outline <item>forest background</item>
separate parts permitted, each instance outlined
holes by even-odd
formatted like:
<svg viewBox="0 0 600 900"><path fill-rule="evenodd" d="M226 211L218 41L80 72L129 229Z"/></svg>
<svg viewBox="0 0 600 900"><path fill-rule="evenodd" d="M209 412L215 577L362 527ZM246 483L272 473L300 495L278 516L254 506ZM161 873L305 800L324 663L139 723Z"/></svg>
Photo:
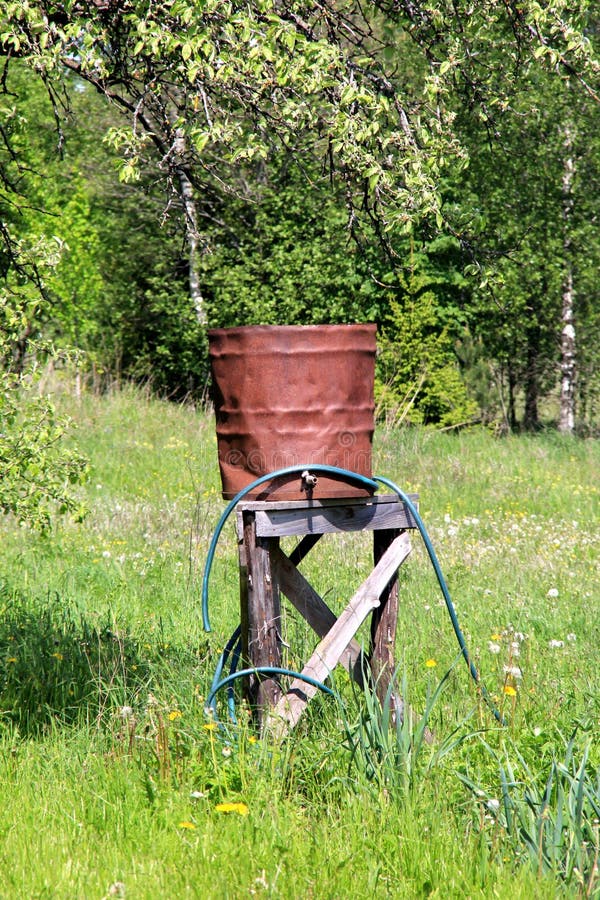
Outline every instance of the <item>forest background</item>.
<svg viewBox="0 0 600 900"><path fill-rule="evenodd" d="M144 3L94 0L88 3L0 3L2 64L0 149L3 419L24 428L23 414L11 399L49 357L100 388L125 378L144 383L169 398L205 399L208 379L206 328L257 323L308 324L375 321L379 330L377 414L391 423L422 423L452 428L482 421L501 431L555 424L563 432L594 433L598 425L600 335L598 211L599 117L598 16L592 4L372 2L293 3L178 2ZM29 436L34 481L55 480L54 499L69 503L58 484L65 473L74 478L80 462L72 455L56 469L34 446L41 414L48 428L43 447L56 443L62 427L49 407L38 407ZM13 510L28 503L7 485L2 506ZM3 450L4 471L14 473L15 442Z"/></svg>

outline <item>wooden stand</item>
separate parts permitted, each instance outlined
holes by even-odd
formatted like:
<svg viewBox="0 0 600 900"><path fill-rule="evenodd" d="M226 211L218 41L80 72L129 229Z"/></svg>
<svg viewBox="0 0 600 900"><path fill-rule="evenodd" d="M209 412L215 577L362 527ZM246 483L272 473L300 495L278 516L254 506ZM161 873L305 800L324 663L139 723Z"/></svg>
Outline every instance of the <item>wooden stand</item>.
<svg viewBox="0 0 600 900"><path fill-rule="evenodd" d="M281 667L282 647L280 594L283 593L321 639L301 673L323 683L338 664L342 664L361 687L367 672L381 700L386 696L394 670L394 656L398 602L397 570L411 552L407 529L417 527L408 508L394 495L336 500L280 502L245 502L238 509L242 653L247 668ZM296 567L324 534L370 530L374 532L374 568L337 618ZM278 678L256 675L248 679L247 696L257 713L262 731L269 729L281 736L296 723L318 687L296 678L284 694ZM371 612L371 647L365 660L354 635ZM294 551L287 557L279 546L280 537L294 535L302 538ZM403 716L402 698L393 697L394 710L397 716Z"/></svg>

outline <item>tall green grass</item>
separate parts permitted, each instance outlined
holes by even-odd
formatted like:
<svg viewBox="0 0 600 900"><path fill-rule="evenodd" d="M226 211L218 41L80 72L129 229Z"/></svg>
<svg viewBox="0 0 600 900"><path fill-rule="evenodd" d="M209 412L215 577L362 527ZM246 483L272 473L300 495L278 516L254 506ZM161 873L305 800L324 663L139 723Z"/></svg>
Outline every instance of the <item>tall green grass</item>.
<svg viewBox="0 0 600 900"><path fill-rule="evenodd" d="M45 538L3 520L0 571L0 897L352 897L514 897L600 896L597 875L600 717L598 549L600 446L594 441L564 439L554 434L496 439L481 429L455 434L410 430L376 434L375 471L420 494L420 510L436 547L471 652L489 692L510 723L500 729L463 665L435 579L418 538L401 574L396 687L410 702L415 716L399 723L368 694L357 693L343 672L335 673L336 698L316 697L290 739L279 746L257 739L246 710L238 705L238 725L229 724L224 696L219 698L220 727L205 713L205 700L219 654L239 619L236 538L232 527L223 537L212 573L211 634L202 632L198 586L210 536L222 510L212 419L205 412L159 402L127 389L111 396L62 401L78 423L77 442L91 457L92 477L84 492L90 513L83 526L62 522ZM347 534L325 538L302 564L304 573L337 611L370 569L370 536ZM285 606L286 660L293 669L305 660L315 642L295 613ZM434 742L424 741L425 724L434 732Z"/></svg>

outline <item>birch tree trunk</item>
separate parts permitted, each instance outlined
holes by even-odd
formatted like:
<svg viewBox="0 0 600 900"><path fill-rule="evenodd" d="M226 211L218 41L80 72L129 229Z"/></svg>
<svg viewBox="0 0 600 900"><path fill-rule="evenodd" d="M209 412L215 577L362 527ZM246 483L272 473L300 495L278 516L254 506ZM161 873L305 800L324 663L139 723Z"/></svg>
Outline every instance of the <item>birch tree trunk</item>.
<svg viewBox="0 0 600 900"><path fill-rule="evenodd" d="M185 230L188 253L188 279L190 295L196 312L197 319L200 325L206 325L207 321L200 281L198 270L198 250L200 242L196 204L193 186L186 172L184 161L185 157L185 136L181 129L176 130L174 146L175 157L177 161L175 169L179 182L179 191L184 210Z"/></svg>
<svg viewBox="0 0 600 900"><path fill-rule="evenodd" d="M575 166L573 151L572 125L568 122L564 129L564 156L562 188L563 224L563 247L564 271L562 287L561 342L561 387L560 398L559 431L563 433L573 433L575 425L576 340L574 322L574 293L571 234L571 222L573 206L573 181Z"/></svg>

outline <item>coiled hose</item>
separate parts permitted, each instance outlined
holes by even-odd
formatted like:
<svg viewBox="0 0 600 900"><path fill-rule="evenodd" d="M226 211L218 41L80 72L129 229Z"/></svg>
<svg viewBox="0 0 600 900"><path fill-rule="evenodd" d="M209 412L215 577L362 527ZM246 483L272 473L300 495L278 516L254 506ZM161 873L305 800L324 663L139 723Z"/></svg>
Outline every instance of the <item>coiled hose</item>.
<svg viewBox="0 0 600 900"><path fill-rule="evenodd" d="M502 725L507 724L480 679L479 673L470 656L442 570L430 538L416 507L408 495L389 479L379 476L367 477L349 470L333 466L315 464L292 466L276 470L257 479L239 492L228 504L218 522L209 545L202 581L202 610L204 631L211 632L209 613L209 579L218 542L226 522L241 500L261 485L278 478L307 472L325 474L353 482L374 492L383 484L395 493L408 510L420 533L437 578L460 650L473 680L497 721ZM216 695L224 687L228 687L228 705L230 718L235 722L235 705L233 693L233 682L239 678L254 674L281 674L302 680L317 687L325 693L332 694L332 690L324 684L302 674L284 668L272 667L260 667L252 669L236 670L240 655L241 635L239 625L229 640L219 660L207 699L207 706L216 715ZM231 655L229 675L222 678L223 669Z"/></svg>

